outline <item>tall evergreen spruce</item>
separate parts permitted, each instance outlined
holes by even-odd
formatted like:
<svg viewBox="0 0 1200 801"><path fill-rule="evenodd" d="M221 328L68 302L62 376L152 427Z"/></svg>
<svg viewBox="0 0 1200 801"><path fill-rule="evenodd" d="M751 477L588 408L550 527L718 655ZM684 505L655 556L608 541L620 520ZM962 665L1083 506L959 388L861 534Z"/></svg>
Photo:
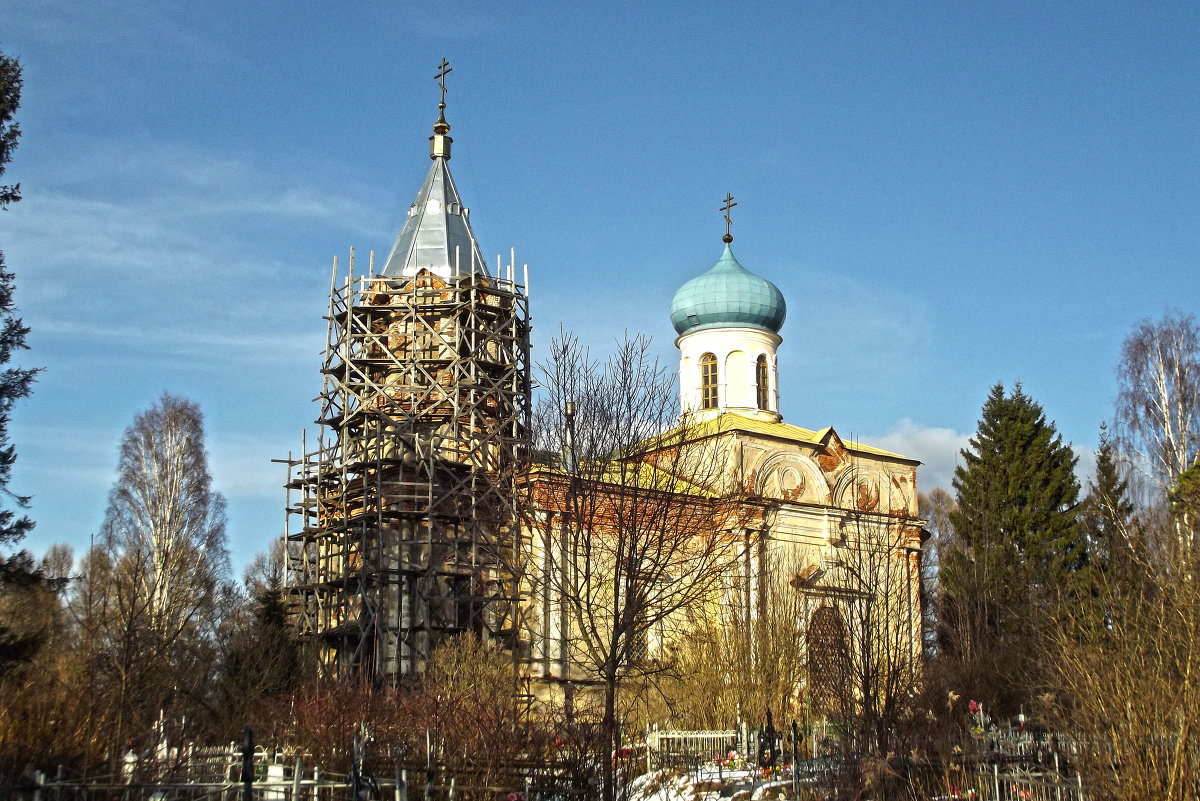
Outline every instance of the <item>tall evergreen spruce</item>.
<svg viewBox="0 0 1200 801"><path fill-rule="evenodd" d="M1009 394L997 383L984 405L976 434L962 454L953 482L958 508L950 514L956 538L941 570L943 602L940 640L944 654L961 670L962 689L1000 706L999 711L1013 711L1035 689L1038 634L1046 618L1048 602L1076 585L1088 564L1087 549L1078 518L1079 484L1073 472L1077 459L1045 417L1043 409L1018 386Z"/></svg>
<svg viewBox="0 0 1200 801"><path fill-rule="evenodd" d="M1108 573L1124 569L1134 546L1132 524L1135 506L1128 496L1128 481L1121 468L1118 454L1108 434L1106 425L1102 424L1100 431L1100 445L1096 452L1095 477L1089 486L1089 491L1083 505L1081 518L1089 549L1089 555L1093 568Z"/></svg>
<svg viewBox="0 0 1200 801"><path fill-rule="evenodd" d="M1077 519L1079 484L1073 472L1078 459L1057 433L1053 423L1047 421L1041 407L1018 386L1006 396L1002 383L995 385L984 405L976 435L961 453L963 463L956 469L953 487L957 494L958 508L951 516L955 530L968 546L977 546L997 537L1015 551L1013 555L1031 581L1042 587L1086 566L1087 558Z"/></svg>
<svg viewBox="0 0 1200 801"><path fill-rule="evenodd" d="M17 453L8 438L7 428L11 410L15 401L30 394L37 369L0 368L0 495L7 496L10 504L0 508L0 546L11 545L21 540L34 525L31 519L18 511L28 506L29 497L16 494L8 488ZM18 60L0 53L0 177L4 174L20 135L19 125L12 120L19 105L22 86L21 68ZM43 600L36 596L45 582L27 553L20 552L7 557L0 553L0 595L7 605L18 608ZM44 641L45 633L39 625L24 625L9 617L0 622L0 677L13 666L28 662ZM28 329L14 314L14 275L6 269L2 251L0 254L0 366L8 364L15 350L27 348L25 341ZM19 185L0 185L0 210L21 199Z"/></svg>
<svg viewBox="0 0 1200 801"><path fill-rule="evenodd" d="M28 506L29 497L14 493L8 488L17 452L9 440L7 429L12 407L15 401L30 394L33 382L39 370L8 367L0 371L0 489L19 509ZM20 134L19 124L12 120L20 102L22 85L21 68L17 59L6 56L0 51L0 177L10 161ZM6 269L2 251L0 253L0 365L9 364L15 350L27 349L26 338L29 330L19 318L14 316L14 275ZM16 543L35 525L32 520L10 508L0 509L0 545ZM20 185L0 185L0 210L6 209L9 204L20 200Z"/></svg>

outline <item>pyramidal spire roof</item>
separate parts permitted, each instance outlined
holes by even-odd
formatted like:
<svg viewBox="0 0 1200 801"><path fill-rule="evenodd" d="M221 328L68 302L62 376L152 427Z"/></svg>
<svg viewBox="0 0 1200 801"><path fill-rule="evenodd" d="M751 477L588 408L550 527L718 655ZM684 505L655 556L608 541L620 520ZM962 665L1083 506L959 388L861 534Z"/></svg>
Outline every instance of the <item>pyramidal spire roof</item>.
<svg viewBox="0 0 1200 801"><path fill-rule="evenodd" d="M430 154L433 164L428 172L380 274L384 276L412 276L423 268L446 279L463 274L487 273L487 266L469 222L469 210L463 205L448 167L452 139L448 134L451 126L445 120L445 76L450 70L444 59L437 78L441 84L442 99L439 105L439 118L433 127L434 133L430 138Z"/></svg>

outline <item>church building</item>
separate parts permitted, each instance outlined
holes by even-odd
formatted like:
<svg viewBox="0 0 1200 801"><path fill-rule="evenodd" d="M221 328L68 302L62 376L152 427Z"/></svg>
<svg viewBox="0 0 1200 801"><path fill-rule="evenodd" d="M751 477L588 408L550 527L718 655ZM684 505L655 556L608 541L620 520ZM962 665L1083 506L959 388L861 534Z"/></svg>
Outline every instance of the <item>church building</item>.
<svg viewBox="0 0 1200 801"><path fill-rule="evenodd" d="M713 267L682 283L668 308L679 351L678 394L669 425L613 447L583 447L585 419L597 400L567 397L560 410L560 451L539 458L533 425L527 281L515 263L488 268L449 170L452 140L445 114L445 78L450 66L443 61L437 76L443 94L430 142L431 167L383 266L334 263L318 435L289 460L289 579L301 633L318 645L325 673L395 683L420 674L437 643L468 632L506 648L534 697L561 698L596 685L599 671L625 671L649 662L661 667L697 621L745 621L761 613L771 585L799 598L794 633L807 650L806 687L844 682L862 656L879 647L901 653L915 672L920 656L920 552L922 525L917 513L916 460L841 438L832 427L808 429L785 422L779 410L778 350L786 314L786 299L775 285L743 267L734 255L726 195L724 248ZM613 653L598 653L607 635Z"/></svg>
<svg viewBox="0 0 1200 801"><path fill-rule="evenodd" d="M677 425L640 443L619 443L607 454L589 452L531 472L526 529L528 602L523 619L531 648L527 671L553 696L596 688L598 671L612 667L615 648L628 675L663 670L703 615L708 626L748 628L768 603L784 602L796 617L788 631L803 655L794 693L805 693L832 714L857 673L882 663L911 678L918 672L921 653L920 551L923 531L917 508L916 460L841 438L833 428L809 429L785 423L779 410L778 350L786 312L785 298L774 284L742 267L732 251L729 211L736 204L726 195L724 249L714 266L681 284L669 307L679 352ZM642 513L614 513L621 506Z"/></svg>

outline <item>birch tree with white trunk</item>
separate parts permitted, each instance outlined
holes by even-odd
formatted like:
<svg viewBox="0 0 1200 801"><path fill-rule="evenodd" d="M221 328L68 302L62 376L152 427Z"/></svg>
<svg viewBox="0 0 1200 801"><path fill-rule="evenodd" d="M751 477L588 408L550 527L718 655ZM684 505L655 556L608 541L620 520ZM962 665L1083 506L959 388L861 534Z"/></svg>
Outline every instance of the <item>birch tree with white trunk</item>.
<svg viewBox="0 0 1200 801"><path fill-rule="evenodd" d="M1123 344L1121 361L1118 370L1117 424L1120 443L1127 452L1141 454L1138 462L1156 485L1165 493L1173 489L1184 471L1194 464L1200 451L1200 332L1192 315L1169 311L1159 321L1144 319L1137 323Z"/></svg>
<svg viewBox="0 0 1200 801"><path fill-rule="evenodd" d="M165 393L153 407L137 415L121 441L117 480L111 491L101 538L111 572L107 590L112 596L105 627L105 647L119 694L118 739L145 735L156 719L203 693L213 655L213 641L229 593L229 561L226 547L224 498L213 489L204 442L203 416L197 403Z"/></svg>

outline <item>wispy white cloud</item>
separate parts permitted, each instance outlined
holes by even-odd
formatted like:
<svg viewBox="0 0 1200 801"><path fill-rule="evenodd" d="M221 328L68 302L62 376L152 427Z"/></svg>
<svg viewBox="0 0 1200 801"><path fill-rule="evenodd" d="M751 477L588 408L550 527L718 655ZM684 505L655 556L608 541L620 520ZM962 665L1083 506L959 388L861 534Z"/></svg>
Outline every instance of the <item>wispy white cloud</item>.
<svg viewBox="0 0 1200 801"><path fill-rule="evenodd" d="M131 352L148 349L175 356L217 353L226 358L239 354L268 362L315 358L325 343L315 325L303 326L297 323L294 330L279 332L227 332L219 330L182 331L178 330L156 330L124 322L60 320L50 320L38 326L38 336L75 340L84 339L94 342L104 340Z"/></svg>
<svg viewBox="0 0 1200 801"><path fill-rule="evenodd" d="M84 189L73 185L66 175L42 177L38 187L0 218L7 261L18 273L18 302L41 356L59 368L102 351L115 369L122 354L147 363L187 359L193 368L242 362L285 363L314 359L322 344L326 268L313 263L309 248L275 251L281 238L272 231L326 232L332 239L383 228L383 216L357 198L266 174L263 170L223 156L182 155L169 147L140 153L119 150L80 159L97 165Z"/></svg>
<svg viewBox="0 0 1200 801"><path fill-rule="evenodd" d="M8 264L17 272L18 300L34 349L21 359L44 367L31 406L19 409L12 433L21 453L13 488L33 494L38 527L27 542L35 550L57 540L77 538L98 527L115 470L115 450L124 425L166 389L201 400L210 416L210 460L218 488L231 499L231 531L250 539L260 530L277 528L275 511L282 506L281 473L269 462L299 442L299 429L315 415L305 406L318 383L329 267L313 259L313 245L327 239L343 248L346 238L368 233L375 240L388 223L374 206L347 192L327 189L309 175L279 176L260 166L221 154L183 153L177 146L136 150L125 144L95 146L31 180L24 175L25 199L0 217L0 235ZM51 423L65 418L77 422L75 429Z"/></svg>
<svg viewBox="0 0 1200 801"><path fill-rule="evenodd" d="M961 433L949 428L925 426L905 417L884 434L865 439L876 446L921 460L918 485L923 493L939 486L949 490L955 470L961 463L960 451L970 448L970 439L973 433ZM1086 493L1088 485L1095 473L1095 454L1091 448L1084 446L1072 448L1078 459L1075 473L1081 487L1081 496Z"/></svg>
<svg viewBox="0 0 1200 801"><path fill-rule="evenodd" d="M196 64L249 63L246 55L212 37L197 31L188 7L166 4L127 3L120 0L90 0L86 2L45 2L41 0L8 0L6 7L11 14L21 18L21 32L51 47L77 51L100 48L119 50L126 61L144 61L169 53L172 59Z"/></svg>
<svg viewBox="0 0 1200 801"><path fill-rule="evenodd" d="M15 439L37 442L38 448L20 452L18 463L18 474L45 474L67 484L81 483L93 487L106 487L111 482L112 470L116 460L116 448L120 432L100 430L94 427L63 425L26 425L19 415L13 425ZM16 491L25 492L17 485Z"/></svg>
<svg viewBox="0 0 1200 801"><path fill-rule="evenodd" d="M905 290L903 283L883 284L871 283L827 266L794 265L780 271L781 279L774 279L789 302L788 317L782 332L786 344L780 348L781 372L790 375L816 374L823 375L870 376L880 387L913 380L922 354L930 352L932 337L923 297Z"/></svg>
<svg viewBox="0 0 1200 801"><path fill-rule="evenodd" d="M229 498L261 498L269 506L275 505L282 508L284 499L283 485L286 479L285 466L272 463L272 459L286 457L287 449L281 451L277 440L244 432L220 434L209 439L210 464L216 487ZM295 446L299 448L300 443L298 437Z"/></svg>
<svg viewBox="0 0 1200 801"><path fill-rule="evenodd" d="M958 432L948 428L926 426L905 417L884 434L870 437L864 440L876 446L920 460L922 464L918 473L918 488L924 493L936 487L950 488L954 471L960 460L959 451L968 447L970 435Z"/></svg>
<svg viewBox="0 0 1200 801"><path fill-rule="evenodd" d="M27 189L25 200L10 209L4 221L10 245L32 271L115 269L124 273L139 269L152 270L155 276L202 269L210 276L243 271L247 257L266 265L271 257L260 233L265 229L309 230L314 224L353 235L377 236L387 226L387 218L365 200L333 190L267 174L250 164L219 155L205 156L168 147L134 154L119 148L81 155L64 174L40 176L41 186L35 191ZM81 170L90 175L87 189L71 183Z"/></svg>

